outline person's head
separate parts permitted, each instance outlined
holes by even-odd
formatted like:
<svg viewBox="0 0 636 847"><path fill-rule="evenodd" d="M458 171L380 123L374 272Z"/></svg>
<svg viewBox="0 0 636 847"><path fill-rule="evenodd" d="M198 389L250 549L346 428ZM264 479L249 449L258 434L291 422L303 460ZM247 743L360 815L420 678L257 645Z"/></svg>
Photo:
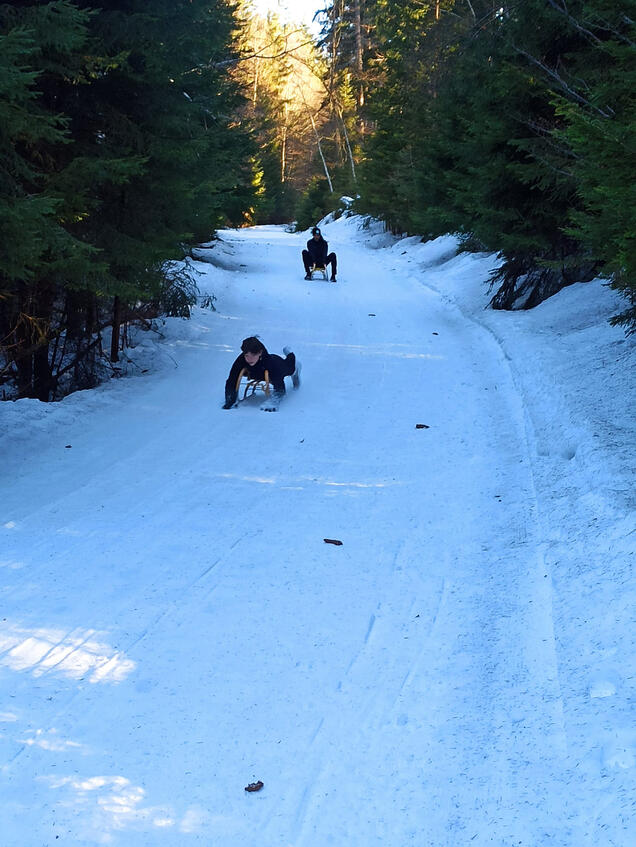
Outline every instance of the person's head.
<svg viewBox="0 0 636 847"><path fill-rule="evenodd" d="M315 240L316 240L320 239L321 235L321 231L318 227L314 227L312 230L312 235L314 239Z"/></svg>
<svg viewBox="0 0 636 847"><path fill-rule="evenodd" d="M251 366L255 365L260 359L265 349L261 341L256 337L249 337L243 340L241 347L246 362Z"/></svg>

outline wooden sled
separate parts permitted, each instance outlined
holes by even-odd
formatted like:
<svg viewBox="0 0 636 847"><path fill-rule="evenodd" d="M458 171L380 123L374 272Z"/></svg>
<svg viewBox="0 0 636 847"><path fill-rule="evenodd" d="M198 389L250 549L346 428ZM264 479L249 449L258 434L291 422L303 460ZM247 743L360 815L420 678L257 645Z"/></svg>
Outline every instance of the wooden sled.
<svg viewBox="0 0 636 847"><path fill-rule="evenodd" d="M322 279L326 281L328 280L328 275L327 268L323 266L318 266L314 265L310 270L310 276L312 280L314 277L314 273L318 274L318 273L322 275Z"/></svg>
<svg viewBox="0 0 636 847"><path fill-rule="evenodd" d="M253 379L249 377L249 372L247 368L243 368L240 372L236 382L237 402L241 402L249 396L253 396L257 390L262 390L268 398L270 395L270 390L269 371L265 370L263 379ZM241 380L245 380L243 387L243 395L241 398Z"/></svg>

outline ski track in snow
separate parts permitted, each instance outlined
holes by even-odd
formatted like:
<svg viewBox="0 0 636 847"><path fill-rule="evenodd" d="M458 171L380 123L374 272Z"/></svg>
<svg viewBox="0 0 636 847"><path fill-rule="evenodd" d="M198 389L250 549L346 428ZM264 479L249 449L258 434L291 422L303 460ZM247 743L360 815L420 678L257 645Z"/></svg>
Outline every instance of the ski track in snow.
<svg viewBox="0 0 636 847"><path fill-rule="evenodd" d="M3 491L2 614L0 621L0 758L5 786L0 804L5 847L41 847L55 844L147 847L203 844L218 847L407 847L540 847L625 847L634 842L628 780L603 793L601 775L576 755L581 719L572 708L570 657L562 640L562 605L555 617L555 545L540 444L547 443L501 336L436 290L434 276L403 272L399 257L333 239L342 271L337 284L302 281L300 251L304 238L273 226L226 232L209 257L200 285L217 294L217 312L197 310L188 330L171 342L175 367L66 398L54 416L36 418L8 462L12 489ZM221 410L224 380L243 338L258 332L272 353L289 344L303 362L301 390L289 392L277 414L261 413L255 398L230 411ZM636 735L626 732L604 751L606 766L633 776ZM612 696L620 682L600 673L592 693L597 703ZM260 779L265 789L248 795L243 786Z"/></svg>

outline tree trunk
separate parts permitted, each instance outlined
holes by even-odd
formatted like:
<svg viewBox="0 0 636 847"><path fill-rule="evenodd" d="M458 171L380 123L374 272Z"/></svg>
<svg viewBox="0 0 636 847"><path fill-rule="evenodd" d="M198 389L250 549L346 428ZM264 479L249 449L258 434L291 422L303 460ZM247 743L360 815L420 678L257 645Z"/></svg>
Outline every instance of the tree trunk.
<svg viewBox="0 0 636 847"><path fill-rule="evenodd" d="M85 323L87 336L91 336L98 324L97 315L97 302L94 293L90 293L87 298L86 304L85 309L86 307Z"/></svg>
<svg viewBox="0 0 636 847"><path fill-rule="evenodd" d="M111 363L117 363L119 360L119 350L121 319L121 302L119 297L115 296L113 304L113 316L112 327L111 348L110 359Z"/></svg>
<svg viewBox="0 0 636 847"><path fill-rule="evenodd" d="M319 134L316 127L315 120L309 111L309 116L316 139L319 153L323 166L324 171L329 187L330 193L333 193L333 186L328 167L323 153Z"/></svg>
<svg viewBox="0 0 636 847"><path fill-rule="evenodd" d="M12 321L13 325L11 342L10 347L13 360L16 370L16 385L19 397L29 397L32 386L33 374L32 368L33 364L31 355L24 352L31 347L28 315L32 308L29 287L24 283L20 283L17 288L15 299L15 310Z"/></svg>
<svg viewBox="0 0 636 847"><path fill-rule="evenodd" d="M31 396L33 380L33 362L32 355L20 355L19 345L28 343L22 334L22 327L18 327L14 333L15 344L17 348L13 353L16 372L16 385L19 398Z"/></svg>
<svg viewBox="0 0 636 847"><path fill-rule="evenodd" d="M33 355L33 389L35 397L43 402L48 402L50 398L52 380L52 376L49 361L49 343L47 341L42 343Z"/></svg>
<svg viewBox="0 0 636 847"><path fill-rule="evenodd" d="M347 130L342 111L341 109L338 109L338 114L342 126L347 150L351 168L353 180L357 185L357 179L355 167L354 159Z"/></svg>
<svg viewBox="0 0 636 847"><path fill-rule="evenodd" d="M365 100L365 96L364 87L362 82L363 66L363 46L361 16L361 6L362 0L355 0L354 5L354 19L355 41L355 54L356 68L358 75L359 86L358 95L358 107L364 106Z"/></svg>
<svg viewBox="0 0 636 847"><path fill-rule="evenodd" d="M32 397L47 403L50 398L52 383L51 369L49 361L49 342L52 313L55 296L54 286L40 281L37 288L29 289L25 287L24 294L20 307L21 311L14 335L16 342L16 364L18 368L18 388L20 397Z"/></svg>
<svg viewBox="0 0 636 847"><path fill-rule="evenodd" d="M284 111L284 119L285 121L282 132L281 149L281 183L285 184L286 170L286 146L288 126L287 125L288 107L285 102Z"/></svg>
<svg viewBox="0 0 636 847"><path fill-rule="evenodd" d="M258 94L259 70L259 59L256 57L255 62L253 88L252 103L254 107L256 106Z"/></svg>

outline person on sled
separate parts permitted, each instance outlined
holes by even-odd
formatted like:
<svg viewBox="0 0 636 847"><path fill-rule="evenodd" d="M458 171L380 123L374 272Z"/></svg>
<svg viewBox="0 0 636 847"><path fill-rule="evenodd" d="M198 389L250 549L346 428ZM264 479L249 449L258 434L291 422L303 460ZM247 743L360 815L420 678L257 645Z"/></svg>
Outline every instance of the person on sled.
<svg viewBox="0 0 636 847"><path fill-rule="evenodd" d="M265 411L277 411L280 401L286 392L284 378L291 375L293 387L297 389L300 384L300 363L296 359L295 354L287 347L282 348L286 358L274 354L270 354L258 337L247 337L241 344L241 353L234 362L225 385L225 402L222 409L230 409L236 404L238 395L237 386L237 380L242 369L246 368L250 379L263 380L267 369L272 390L270 396L266 398L260 408Z"/></svg>
<svg viewBox="0 0 636 847"><path fill-rule="evenodd" d="M307 249L302 251L302 256L306 274L305 279L307 280L311 279L311 271L312 267L327 268L331 263L331 275L330 280L336 283L337 261L335 252L328 254L328 243L324 239L319 228L315 226L312 230L312 237L307 243Z"/></svg>

